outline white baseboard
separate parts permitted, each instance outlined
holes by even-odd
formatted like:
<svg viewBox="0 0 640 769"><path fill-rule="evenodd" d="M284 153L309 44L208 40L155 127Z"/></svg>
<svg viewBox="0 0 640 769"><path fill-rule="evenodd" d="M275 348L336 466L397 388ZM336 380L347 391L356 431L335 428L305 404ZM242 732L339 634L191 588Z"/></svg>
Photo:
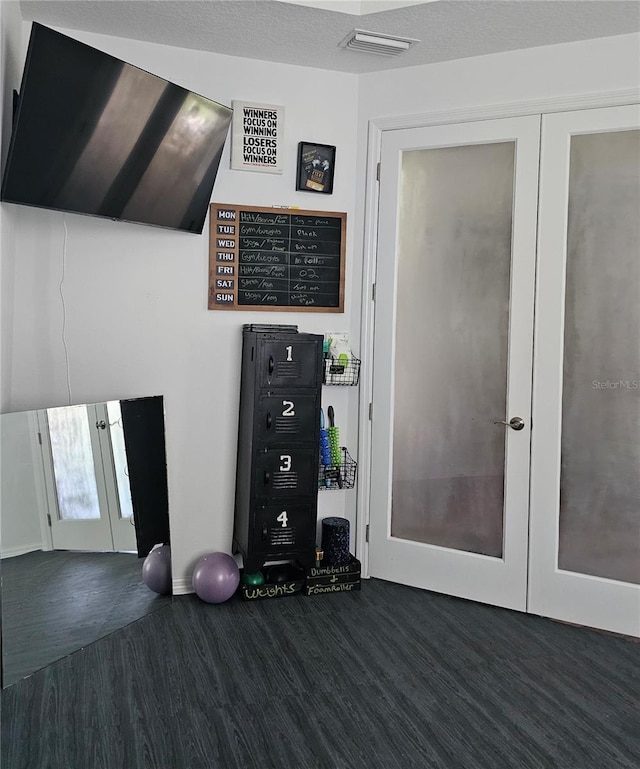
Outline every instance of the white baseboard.
<svg viewBox="0 0 640 769"><path fill-rule="evenodd" d="M192 594L196 591L194 591L191 578L178 578L172 580L173 595L183 595Z"/></svg>
<svg viewBox="0 0 640 769"><path fill-rule="evenodd" d="M20 547L9 548L1 551L0 557L2 559L15 557L21 555L28 553L42 550L42 543L39 542L35 544L19 546Z"/></svg>

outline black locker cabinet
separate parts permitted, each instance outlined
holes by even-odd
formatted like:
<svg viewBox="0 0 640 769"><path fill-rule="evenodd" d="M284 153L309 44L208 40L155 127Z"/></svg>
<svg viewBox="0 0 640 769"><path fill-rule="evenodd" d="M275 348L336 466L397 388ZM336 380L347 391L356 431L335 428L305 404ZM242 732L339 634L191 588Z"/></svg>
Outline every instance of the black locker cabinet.
<svg viewBox="0 0 640 769"><path fill-rule="evenodd" d="M317 509L320 413L323 372L323 336L297 332L296 326L266 326L244 325L243 337L234 534L234 551L243 554L245 572L254 573L270 560L296 560L308 568L314 564Z"/></svg>

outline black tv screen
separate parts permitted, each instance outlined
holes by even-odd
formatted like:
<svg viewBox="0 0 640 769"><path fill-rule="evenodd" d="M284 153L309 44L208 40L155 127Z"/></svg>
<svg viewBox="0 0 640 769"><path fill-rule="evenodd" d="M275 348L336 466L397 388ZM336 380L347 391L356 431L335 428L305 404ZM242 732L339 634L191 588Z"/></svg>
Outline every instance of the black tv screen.
<svg viewBox="0 0 640 769"><path fill-rule="evenodd" d="M91 215L194 232L202 232L233 110L149 73L40 24L33 23L2 187L2 200L25 205Z"/></svg>

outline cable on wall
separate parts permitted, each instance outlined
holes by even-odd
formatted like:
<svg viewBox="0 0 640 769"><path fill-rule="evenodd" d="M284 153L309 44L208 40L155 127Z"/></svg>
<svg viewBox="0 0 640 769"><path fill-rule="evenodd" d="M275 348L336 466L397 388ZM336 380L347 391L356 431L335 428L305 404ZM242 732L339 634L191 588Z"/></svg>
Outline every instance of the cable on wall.
<svg viewBox="0 0 640 769"><path fill-rule="evenodd" d="M64 236L62 254L62 270L61 279L59 285L59 290L62 306L62 342L64 350L68 399L68 405L72 405L72 398L70 376L69 354L66 339L66 307L63 287L65 279L68 232L66 220L66 216L63 213Z"/></svg>

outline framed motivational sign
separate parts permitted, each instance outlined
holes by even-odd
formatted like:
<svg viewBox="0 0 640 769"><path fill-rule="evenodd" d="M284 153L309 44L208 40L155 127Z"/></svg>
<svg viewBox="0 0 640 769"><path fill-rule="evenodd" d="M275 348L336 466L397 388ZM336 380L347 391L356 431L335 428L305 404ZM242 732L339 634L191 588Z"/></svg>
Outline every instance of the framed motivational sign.
<svg viewBox="0 0 640 769"><path fill-rule="evenodd" d="M232 104L233 114L231 136L231 169L281 174L283 170L282 153L282 144L284 125L284 107L271 105L258 104L234 100Z"/></svg>

